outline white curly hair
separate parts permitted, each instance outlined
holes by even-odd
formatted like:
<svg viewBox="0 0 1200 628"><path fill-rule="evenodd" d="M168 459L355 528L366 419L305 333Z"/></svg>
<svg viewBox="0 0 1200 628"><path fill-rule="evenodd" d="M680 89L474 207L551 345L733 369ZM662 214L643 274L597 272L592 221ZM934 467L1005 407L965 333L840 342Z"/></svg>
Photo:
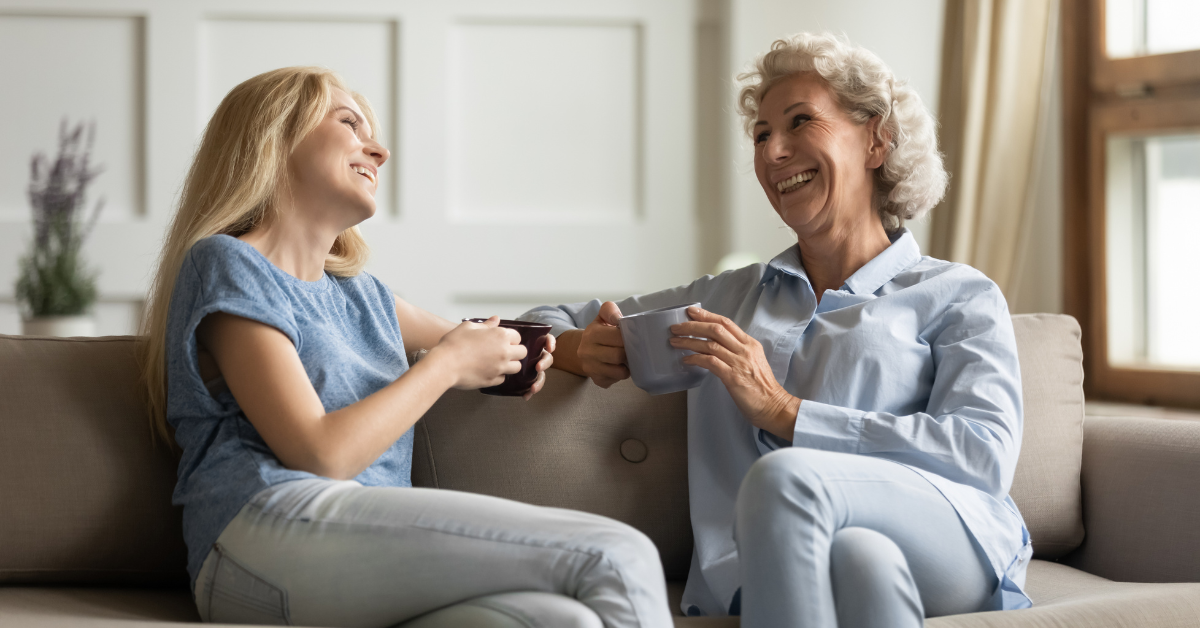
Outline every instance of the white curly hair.
<svg viewBox="0 0 1200 628"><path fill-rule="evenodd" d="M891 135L890 148L882 166L876 170L873 204L887 232L895 232L905 221L922 217L943 198L948 178L937 145L935 122L916 92L903 81L897 81L889 68L873 53L831 33L801 33L772 43L770 50L755 61L753 69L737 76L741 88L737 104L747 132L751 136L761 102L769 90L781 80L801 72L814 71L829 85L843 108L856 123L864 124L876 115L882 117L878 132L884 137Z"/></svg>

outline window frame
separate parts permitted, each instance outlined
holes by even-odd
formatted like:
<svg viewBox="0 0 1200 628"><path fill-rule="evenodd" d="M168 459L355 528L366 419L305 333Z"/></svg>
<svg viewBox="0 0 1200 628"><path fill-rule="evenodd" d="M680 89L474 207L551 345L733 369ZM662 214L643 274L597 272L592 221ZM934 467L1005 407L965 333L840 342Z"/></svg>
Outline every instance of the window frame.
<svg viewBox="0 0 1200 628"><path fill-rule="evenodd" d="M1064 150L1064 310L1078 319L1083 329L1085 392L1089 398L1200 409L1200 369L1113 366L1108 359L1106 240L1106 142L1108 134L1194 132L1200 128L1200 50L1109 60L1105 49L1104 0L1062 3L1064 147L1084 147L1084 151Z"/></svg>
<svg viewBox="0 0 1200 628"><path fill-rule="evenodd" d="M1160 88L1177 86L1200 82L1200 50L1192 50L1170 53L1111 59L1107 56L1105 36L1105 18L1106 4L1104 0L1090 0L1093 18L1089 20L1093 28L1090 47L1092 64L1090 82L1094 92L1104 94L1115 94L1127 90L1136 91L1139 87Z"/></svg>

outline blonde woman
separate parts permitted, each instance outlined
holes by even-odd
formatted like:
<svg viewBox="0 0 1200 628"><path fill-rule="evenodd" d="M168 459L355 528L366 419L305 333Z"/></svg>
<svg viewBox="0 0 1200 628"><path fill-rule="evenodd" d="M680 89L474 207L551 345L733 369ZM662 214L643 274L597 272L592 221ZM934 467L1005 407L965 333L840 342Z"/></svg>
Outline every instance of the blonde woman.
<svg viewBox="0 0 1200 628"><path fill-rule="evenodd" d="M403 301L363 269L369 251L355 226L374 214L378 177L390 153L377 140L378 125L369 105L328 70L296 67L267 72L241 83L224 98L204 133L166 241L144 324L144 370L155 429L183 449L174 501L182 506L190 577L199 614L206 621L319 625L389 626L470 599L476 612L514 613L543 626L669 626L661 567L651 541L632 528L600 516L538 507L472 494L411 488L412 425L449 388L471 389L498 384L525 354L516 333L489 322L453 324ZM410 369L405 351L429 351ZM542 372L553 362L548 352L537 366Z"/></svg>
<svg viewBox="0 0 1200 628"><path fill-rule="evenodd" d="M1004 297L994 282L970 267L922 256L904 221L922 216L940 199L947 184L931 117L914 91L896 79L879 57L843 39L807 33L776 42L745 76L740 103L763 193L798 241L771 261L617 303L597 301L532 310L524 318L553 324L560 338L555 367L589 376L602 387L629 376L617 322L622 314L699 301L688 322L675 326L674 346L696 352L684 360L710 371L701 385L688 393L690 509L696 547L681 609L689 614L740 614L742 627L920 628L925 617L1030 606L1021 589L1032 548L1021 516L1009 494L1021 442L1022 400L1015 337Z"/></svg>

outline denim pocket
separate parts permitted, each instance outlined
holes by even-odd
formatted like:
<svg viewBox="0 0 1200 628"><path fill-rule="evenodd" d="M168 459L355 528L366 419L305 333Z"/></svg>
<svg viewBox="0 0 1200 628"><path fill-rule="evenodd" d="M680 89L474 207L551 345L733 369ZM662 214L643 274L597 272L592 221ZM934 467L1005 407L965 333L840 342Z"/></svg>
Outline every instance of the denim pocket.
<svg viewBox="0 0 1200 628"><path fill-rule="evenodd" d="M279 625L290 625L287 608L286 592L245 568L230 556L219 544L214 546L217 562L213 570L207 593L209 600L207 621L215 623L233 623Z"/></svg>

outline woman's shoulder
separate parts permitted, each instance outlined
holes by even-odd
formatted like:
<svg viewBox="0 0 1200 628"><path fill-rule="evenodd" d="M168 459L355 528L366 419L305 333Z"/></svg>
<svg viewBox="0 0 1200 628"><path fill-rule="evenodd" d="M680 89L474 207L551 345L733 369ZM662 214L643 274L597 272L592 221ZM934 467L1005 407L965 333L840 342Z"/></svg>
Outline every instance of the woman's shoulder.
<svg viewBox="0 0 1200 628"><path fill-rule="evenodd" d="M341 286L344 293L356 293L372 297L386 297L389 301L395 298L393 292L384 282L374 275L366 271L361 271L354 275L348 276L331 276L336 283Z"/></svg>
<svg viewBox="0 0 1200 628"><path fill-rule="evenodd" d="M893 283L903 292L913 295L908 302L916 305L924 314L927 325L926 330L939 329L947 326L964 325L973 328L981 326L1009 325L1009 311L1007 301L1000 287L984 273L971 266L924 256L919 262L898 276Z"/></svg>
<svg viewBox="0 0 1200 628"><path fill-rule="evenodd" d="M923 256L917 263L897 276L894 281L903 288L919 286L935 290L949 298L959 298L991 292L999 292L999 287L992 279L974 267L965 264L943 260L929 256Z"/></svg>
<svg viewBox="0 0 1200 628"><path fill-rule="evenodd" d="M282 307L289 302L286 290L270 262L249 244L228 235L218 234L201 239L188 251L178 275L176 292L189 291L196 293L200 301L228 298L236 298L262 303L270 307Z"/></svg>
<svg viewBox="0 0 1200 628"><path fill-rule="evenodd" d="M910 300L924 315L924 328L922 335L946 338L982 333L986 330L1008 330L1004 335L1011 336L1011 321L1007 301L1001 289L991 278L972 266L926 256L896 279L899 284L908 284L916 297Z"/></svg>
<svg viewBox="0 0 1200 628"><path fill-rule="evenodd" d="M704 287L724 292L732 291L739 292L747 292L761 281L768 269L768 264L762 263L753 263L748 265L722 271L715 275L706 275L699 278L692 283L692 287Z"/></svg>
<svg viewBox="0 0 1200 628"><path fill-rule="evenodd" d="M223 234L216 234L201 239L194 244L188 252L187 256L190 261L198 266L222 268L236 266L248 266L254 268L260 268L266 260L249 244L229 235Z"/></svg>

